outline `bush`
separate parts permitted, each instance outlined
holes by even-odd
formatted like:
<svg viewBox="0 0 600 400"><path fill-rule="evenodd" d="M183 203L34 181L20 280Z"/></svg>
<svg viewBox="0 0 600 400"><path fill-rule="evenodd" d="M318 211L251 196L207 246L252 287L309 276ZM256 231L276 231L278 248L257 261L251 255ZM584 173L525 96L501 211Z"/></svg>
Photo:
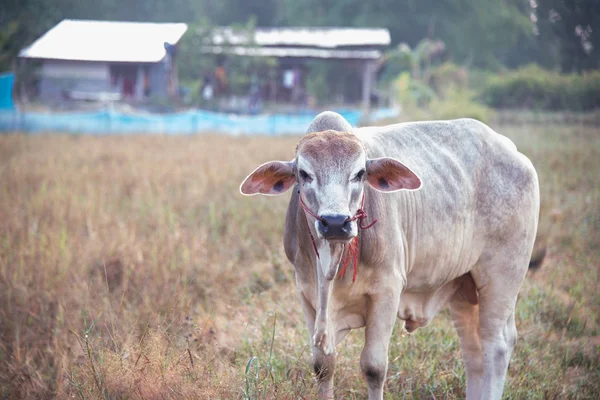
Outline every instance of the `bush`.
<svg viewBox="0 0 600 400"><path fill-rule="evenodd" d="M456 90L448 94L445 98L435 100L431 103L429 108L434 119L440 119L442 120L464 118L472 118L485 123L489 123L494 113L492 109L474 100L473 99L473 94L463 90Z"/></svg>
<svg viewBox="0 0 600 400"><path fill-rule="evenodd" d="M558 73L545 70L535 65L531 65L491 79L483 90L479 97L482 102L492 107L499 108L524 108L542 110L560 110L583 111L600 107L600 71L595 71L581 75L574 74L570 75L562 75Z"/></svg>
<svg viewBox="0 0 600 400"><path fill-rule="evenodd" d="M437 78L439 94L426 84L418 80L412 79L408 73L400 74L394 83L398 100L403 107L403 119L410 120L441 120L463 118L471 118L488 123L494 114L492 109L474 99L474 93L465 88L467 78L464 70L458 67L453 68L453 64L447 64L447 67L441 68L433 73Z"/></svg>
<svg viewBox="0 0 600 400"><path fill-rule="evenodd" d="M444 95L449 88L466 88L469 80L469 75L466 69L450 62L446 62L430 70L428 78L428 84L437 94Z"/></svg>
<svg viewBox="0 0 600 400"><path fill-rule="evenodd" d="M575 75L574 84L576 87L576 91L580 94L578 99L579 101L579 110L591 110L600 108L600 70L589 72L579 76Z"/></svg>
<svg viewBox="0 0 600 400"><path fill-rule="evenodd" d="M418 80L412 78L408 72L404 72L398 76L394 83L397 98L404 107L426 107L437 97L436 93L426 84Z"/></svg>

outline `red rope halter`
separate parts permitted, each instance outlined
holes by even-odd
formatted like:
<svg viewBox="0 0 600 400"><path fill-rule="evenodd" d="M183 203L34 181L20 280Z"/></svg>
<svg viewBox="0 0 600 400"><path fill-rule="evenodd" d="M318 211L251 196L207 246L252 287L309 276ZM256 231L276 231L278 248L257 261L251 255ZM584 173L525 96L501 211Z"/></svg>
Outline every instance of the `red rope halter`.
<svg viewBox="0 0 600 400"><path fill-rule="evenodd" d="M352 282L354 283L357 275L358 261L359 261L358 236L356 236L350 243L341 269L338 275L339 279L345 276L346 269L350 262L350 256L353 263L353 275ZM368 217L367 213L363 210L365 199L364 193L363 195L361 205L354 216L348 218L345 222L349 222L359 220L357 224L362 229L370 229L372 226L379 221L376 219L368 225L363 226L363 220ZM325 222L325 220L314 213L304 202L300 193L299 196L299 201L304 211L319 221ZM307 219L306 214L304 214L305 220L313 248L318 259L321 259Z"/></svg>

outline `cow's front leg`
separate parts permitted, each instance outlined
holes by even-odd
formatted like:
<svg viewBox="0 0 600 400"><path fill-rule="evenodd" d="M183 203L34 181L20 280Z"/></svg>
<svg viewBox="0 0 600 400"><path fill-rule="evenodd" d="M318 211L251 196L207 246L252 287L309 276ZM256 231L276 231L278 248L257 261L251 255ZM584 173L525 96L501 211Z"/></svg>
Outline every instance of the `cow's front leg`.
<svg viewBox="0 0 600 400"><path fill-rule="evenodd" d="M334 344L335 337L332 330L332 324L329 318L328 304L330 299L333 282L323 279L319 281L318 294L318 309L316 314L314 334L312 338L314 347L322 351L326 355L333 354L335 343Z"/></svg>
<svg viewBox="0 0 600 400"><path fill-rule="evenodd" d="M329 305L335 277L343 251L343 246L337 245L332 245L325 242L319 247L320 255L316 271L317 277L317 308L315 324L315 329L313 337L313 344L326 355L334 353L335 339L335 334L334 323L330 320Z"/></svg>
<svg viewBox="0 0 600 400"><path fill-rule="evenodd" d="M313 347L313 360L312 364L318 384L319 399L334 399L334 375L336 358L335 351L329 354L325 354L322 350L316 347Z"/></svg>
<svg viewBox="0 0 600 400"><path fill-rule="evenodd" d="M375 295L369 297L366 322L365 337L365 346L362 352L360 362L361 368L368 385L368 394L370 400L377 399L383 399L383 388L387 372L389 342L396 319L398 307L399 294L394 291L388 293Z"/></svg>
<svg viewBox="0 0 600 400"><path fill-rule="evenodd" d="M333 382L335 366L335 352L326 355L322 350L313 344L312 349L312 356L313 354L312 365L317 379L318 385L319 397L322 399L333 399ZM299 294L311 341L315 333L316 311L300 289Z"/></svg>

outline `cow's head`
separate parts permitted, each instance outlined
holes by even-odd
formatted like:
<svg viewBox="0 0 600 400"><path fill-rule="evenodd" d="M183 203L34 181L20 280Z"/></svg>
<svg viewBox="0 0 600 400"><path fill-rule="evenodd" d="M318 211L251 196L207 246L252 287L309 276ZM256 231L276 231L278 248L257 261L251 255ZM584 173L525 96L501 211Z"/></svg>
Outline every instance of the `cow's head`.
<svg viewBox="0 0 600 400"><path fill-rule="evenodd" d="M419 189L421 182L417 175L399 161L388 157L373 159L368 158L363 144L354 134L329 130L329 131L311 133L303 137L297 146L295 159L289 162L277 161L268 162L260 166L246 178L240 187L240 192L245 195L277 195L285 192L296 184L305 205L320 218L315 220L315 229L319 237L330 242L340 242L347 243L358 234L357 221L348 221L361 206L365 183L382 192L395 192L403 189L412 190Z"/></svg>

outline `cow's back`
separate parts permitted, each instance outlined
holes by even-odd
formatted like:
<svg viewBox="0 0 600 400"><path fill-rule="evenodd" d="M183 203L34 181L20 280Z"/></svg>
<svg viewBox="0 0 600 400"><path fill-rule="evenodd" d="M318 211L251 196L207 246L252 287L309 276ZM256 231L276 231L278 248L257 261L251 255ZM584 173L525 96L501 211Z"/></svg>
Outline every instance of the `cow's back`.
<svg viewBox="0 0 600 400"><path fill-rule="evenodd" d="M406 249L408 288L424 289L437 287L469 271L482 254L512 235L515 229L525 229L522 214L534 219L536 227L539 198L536 174L529 160L519 152L511 141L480 122L469 119L460 120L406 123L382 127L357 129L356 133L365 145L369 158L393 157L407 165L421 178L422 187L419 191L384 194L369 190L369 206L373 215L383 221L372 233L365 232L365 239L374 242L363 246L368 264L371 248L380 251L400 246Z"/></svg>

